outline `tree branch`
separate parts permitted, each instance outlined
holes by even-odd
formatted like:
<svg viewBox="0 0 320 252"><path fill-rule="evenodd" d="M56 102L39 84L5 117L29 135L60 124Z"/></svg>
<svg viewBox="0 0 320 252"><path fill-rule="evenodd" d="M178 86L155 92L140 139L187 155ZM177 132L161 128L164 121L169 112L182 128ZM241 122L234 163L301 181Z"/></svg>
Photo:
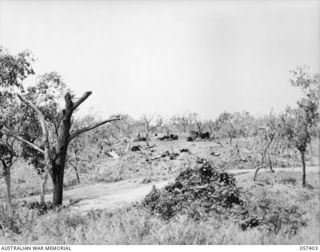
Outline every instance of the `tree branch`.
<svg viewBox="0 0 320 252"><path fill-rule="evenodd" d="M43 154L45 154L44 150L41 149L41 148L25 139L19 136L14 136L16 139L27 144L34 149L42 153Z"/></svg>
<svg viewBox="0 0 320 252"><path fill-rule="evenodd" d="M3 134L7 136L7 140L9 136L10 137L11 137L15 139L25 143L27 144L34 149L44 154L44 150L43 150L35 144L29 141L18 135L11 132L5 127L5 131L3 131ZM14 141L12 141L12 144L14 144ZM11 145L12 151L13 149ZM10 148L10 146L7 147Z"/></svg>
<svg viewBox="0 0 320 252"><path fill-rule="evenodd" d="M38 116L41 125L43 136L42 135L43 141L43 143L49 145L49 141L47 125L46 126L45 118L43 114L39 108L30 102L28 101L18 94L17 93L18 98L24 103L36 112Z"/></svg>
<svg viewBox="0 0 320 252"><path fill-rule="evenodd" d="M85 127L81 129L74 131L76 132L71 133L71 135L69 139L69 142L73 140L73 139L77 137L81 134L88 131L92 130L107 123L114 121L121 120L121 118L119 117L115 117L117 118L110 119L103 121L91 126Z"/></svg>
<svg viewBox="0 0 320 252"><path fill-rule="evenodd" d="M82 97L79 98L74 104L72 109L73 111L77 109L92 93L91 91L87 91L89 92L85 92L82 96Z"/></svg>

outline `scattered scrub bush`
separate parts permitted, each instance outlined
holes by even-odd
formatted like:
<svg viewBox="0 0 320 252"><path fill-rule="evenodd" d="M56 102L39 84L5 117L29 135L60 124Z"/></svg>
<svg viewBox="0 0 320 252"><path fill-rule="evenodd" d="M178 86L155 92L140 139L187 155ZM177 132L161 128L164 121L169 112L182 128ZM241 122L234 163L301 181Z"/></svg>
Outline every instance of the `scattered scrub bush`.
<svg viewBox="0 0 320 252"><path fill-rule="evenodd" d="M0 204L0 231L2 231L3 235L15 235L20 234L27 231L31 229L32 223L36 218L37 216L37 212L26 208L19 207L18 204L13 204L11 207L6 204Z"/></svg>
<svg viewBox="0 0 320 252"><path fill-rule="evenodd" d="M288 202L279 197L279 194L271 192L266 193L266 189L254 188L255 194L248 191L242 191L237 187L233 176L217 170L207 161L202 160L193 168L189 168L179 174L175 181L161 190L154 188L145 198L142 205L150 211L150 213L159 216L165 220L169 220L177 216L185 215L194 220L204 220L213 216L220 221L231 220L233 223L238 225L240 229L244 231L256 228L265 232L276 234L282 233L290 237L297 234L300 229L306 226L307 220L304 216L305 213L294 201Z"/></svg>
<svg viewBox="0 0 320 252"><path fill-rule="evenodd" d="M239 223L242 230L246 230L249 228L253 228L257 227L261 230L274 234L279 234L280 232L290 237L297 234L298 230L303 227L307 226L307 220L304 216L305 212L300 209L297 205L279 198L279 196L271 192L266 192L266 190L262 190L262 191L255 195L251 195L250 199L246 201L245 207L243 209L240 215L240 219Z"/></svg>
<svg viewBox="0 0 320 252"><path fill-rule="evenodd" d="M179 214L185 214L194 219L199 219L206 218L210 213L221 214L225 214L233 209L236 205L240 206L243 202L240 198L240 190L236 187L234 177L228 173L217 170L208 162L202 159L203 160L198 160L194 168L188 168L179 174L175 181L161 190L154 188L145 198L142 204L153 214L159 215L163 219L168 220Z"/></svg>
<svg viewBox="0 0 320 252"><path fill-rule="evenodd" d="M297 179L293 177L285 177L287 178L282 178L280 181L280 183L285 184L289 184L296 185Z"/></svg>

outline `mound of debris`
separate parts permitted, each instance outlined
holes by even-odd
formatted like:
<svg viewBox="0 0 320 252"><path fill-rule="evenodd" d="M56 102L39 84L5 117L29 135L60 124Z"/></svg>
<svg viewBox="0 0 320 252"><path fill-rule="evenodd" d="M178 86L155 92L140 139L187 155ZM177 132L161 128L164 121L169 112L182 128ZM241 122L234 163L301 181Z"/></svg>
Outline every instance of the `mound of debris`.
<svg viewBox="0 0 320 252"><path fill-rule="evenodd" d="M147 208L151 213L159 216L167 220L179 214L185 214L194 219L206 218L210 213L225 214L236 205L242 205L242 201L240 198L240 191L236 186L234 176L225 172L219 171L215 168L207 161L203 159L199 159L193 168L189 168L179 174L175 181L164 188L160 190L154 188L145 198L142 205Z"/></svg>

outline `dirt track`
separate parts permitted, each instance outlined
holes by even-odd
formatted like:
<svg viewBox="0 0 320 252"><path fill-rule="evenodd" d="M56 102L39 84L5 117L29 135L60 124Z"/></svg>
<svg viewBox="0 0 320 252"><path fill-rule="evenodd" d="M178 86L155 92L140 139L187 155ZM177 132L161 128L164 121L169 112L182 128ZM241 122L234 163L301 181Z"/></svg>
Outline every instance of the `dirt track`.
<svg viewBox="0 0 320 252"><path fill-rule="evenodd" d="M64 197L64 203L71 202L71 208L83 212L85 212L91 209L114 209L132 203L140 201L151 191L153 184L158 188L162 188L173 180L173 179L145 184L134 183L133 181L122 181L114 183L104 184L99 184L73 189L65 192ZM255 170L241 169L243 170L230 170L229 172L239 176L245 175L250 176L254 173ZM279 171L300 172L302 167L294 167L292 168L274 168L275 172ZM319 166L315 167L307 167L307 173L315 172L319 172ZM38 196L28 197L27 200L38 200ZM268 169L261 169L260 172L270 171ZM51 195L46 195L47 199L51 197Z"/></svg>
<svg viewBox="0 0 320 252"><path fill-rule="evenodd" d="M87 211L91 209L113 209L132 203L140 201L152 190L152 186L156 185L157 188L161 188L168 184L171 180L166 180L159 182L155 182L145 185L125 181L121 182L106 184L99 184L91 186L88 186L68 191L65 194L65 200L71 200L71 202L75 202L75 204L72 204L72 208L82 211Z"/></svg>

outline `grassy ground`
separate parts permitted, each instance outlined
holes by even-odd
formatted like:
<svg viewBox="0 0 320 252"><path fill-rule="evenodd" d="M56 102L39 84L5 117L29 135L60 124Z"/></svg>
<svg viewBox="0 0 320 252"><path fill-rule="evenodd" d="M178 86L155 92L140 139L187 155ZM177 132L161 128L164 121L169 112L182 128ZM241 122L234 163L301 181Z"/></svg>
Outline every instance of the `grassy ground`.
<svg viewBox="0 0 320 252"><path fill-rule="evenodd" d="M239 225L238 220L233 218L213 216L206 220L195 221L182 215L167 221L152 215L143 207L136 205L113 210L109 209L90 211L85 214L66 208L49 212L41 216L37 211L22 207L17 204L11 209L0 203L0 244L155 244L320 244L320 182L319 173L313 173L307 174L307 188L301 188L301 173L285 171L273 173L267 172L259 173L257 181L253 182L251 176L244 175L236 176L237 184L249 201L248 210L252 215L262 216L266 220L264 225L243 230ZM199 156L213 161L218 168L230 169L253 168L250 162L240 161L234 151L234 147L222 141L223 147L213 142L187 142L183 140L169 142L152 141L157 146L150 149L144 148L145 143L139 143L144 149L140 152L129 152L120 160L101 158L86 170L80 170L81 184L77 186L73 170L67 170L65 184L66 188L80 187L98 182L113 182L121 166L120 180L129 180L137 183L146 182L150 179L172 178L191 164ZM39 178L31 167L22 162L18 162L13 170L13 191L15 199L39 193ZM300 166L298 156L293 152L279 155L279 159L286 160L286 164L292 166ZM247 151L249 143L245 139L240 141L241 159L245 160L251 154ZM157 158L167 151L179 153L177 157L171 160L169 156ZM4 197L4 184L1 180L0 189L0 197ZM180 153L181 148L189 149L190 153ZM317 160L309 157L309 164ZM49 181L48 185L49 191L51 186Z"/></svg>
<svg viewBox="0 0 320 252"><path fill-rule="evenodd" d="M212 217L205 221L196 221L185 216L178 216L169 221L165 221L151 214L141 206L131 206L109 211L108 210L90 211L84 214L66 209L51 212L39 216L36 211L18 207L11 210L2 206L0 215L3 225L1 230L3 234L0 238L0 244L132 244L319 244L320 232L319 173L312 174L308 180L309 188L303 188L297 182L300 178L300 173L280 172L282 174L262 173L257 183L250 182L244 178L238 178L238 185L242 187L243 193L251 200L250 211L255 214L259 208L259 215L266 216L267 220L265 225L242 230L236 220L231 218L222 218Z"/></svg>

